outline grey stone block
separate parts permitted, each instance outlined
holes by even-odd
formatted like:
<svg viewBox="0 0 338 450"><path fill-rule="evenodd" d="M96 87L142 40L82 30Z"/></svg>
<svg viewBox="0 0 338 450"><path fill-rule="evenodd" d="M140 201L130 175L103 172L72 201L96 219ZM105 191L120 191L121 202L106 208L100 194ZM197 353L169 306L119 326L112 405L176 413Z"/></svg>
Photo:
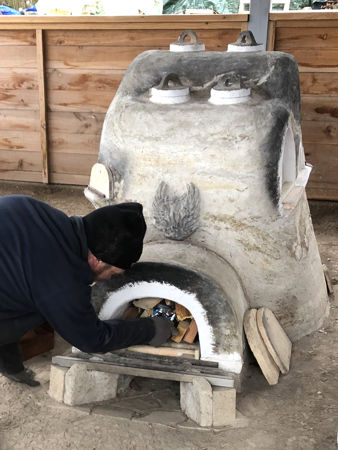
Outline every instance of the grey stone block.
<svg viewBox="0 0 338 450"><path fill-rule="evenodd" d="M217 427L231 424L235 421L236 415L236 390L233 388L228 388L211 386L207 380L202 378L195 378L192 383L180 382L181 396L180 401L182 411L192 420L201 426L208 427L213 426Z"/></svg>
<svg viewBox="0 0 338 450"><path fill-rule="evenodd" d="M213 426L223 426L228 425L234 422L236 418L236 390L233 388L213 387Z"/></svg>
<svg viewBox="0 0 338 450"><path fill-rule="evenodd" d="M192 383L181 382L180 385L181 394L180 401L182 411L191 419L202 426L211 426L212 424L213 411L212 398L212 388L209 382L203 378L194 378Z"/></svg>
<svg viewBox="0 0 338 450"><path fill-rule="evenodd" d="M65 376L69 368L66 368L54 365L51 365L50 376L50 382L49 389L48 394L49 392L50 397L59 402L63 402L64 397L65 385Z"/></svg>
<svg viewBox="0 0 338 450"><path fill-rule="evenodd" d="M115 398L117 393L117 387L119 375L115 374L96 371L89 371L85 364L75 364L66 372L65 379L64 403L68 405L79 405L94 402L107 400Z"/></svg>

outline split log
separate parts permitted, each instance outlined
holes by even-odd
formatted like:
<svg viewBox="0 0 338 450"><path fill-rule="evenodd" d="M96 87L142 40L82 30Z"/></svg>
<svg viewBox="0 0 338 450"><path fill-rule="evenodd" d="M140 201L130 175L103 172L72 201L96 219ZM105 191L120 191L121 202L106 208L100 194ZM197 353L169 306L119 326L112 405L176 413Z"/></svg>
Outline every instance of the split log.
<svg viewBox="0 0 338 450"><path fill-rule="evenodd" d="M177 327L178 333L176 336L172 336L171 339L172 340L177 343L181 342L183 338L189 327L189 322L187 321L180 321Z"/></svg>
<svg viewBox="0 0 338 450"><path fill-rule="evenodd" d="M193 316L191 314L189 310L182 305L177 303L176 304L175 310L178 321L183 321L187 319L192 319Z"/></svg>
<svg viewBox="0 0 338 450"><path fill-rule="evenodd" d="M128 306L124 312L122 316L123 321L124 320L129 319L133 319L138 317L139 313L139 309L132 306Z"/></svg>
<svg viewBox="0 0 338 450"><path fill-rule="evenodd" d="M154 308L156 305L162 301L162 299L158 298L140 298L142 299L134 300L133 302L134 306L146 310Z"/></svg>
<svg viewBox="0 0 338 450"><path fill-rule="evenodd" d="M188 343L193 343L195 339L198 332L197 325L194 319L193 319L190 324L189 328L185 335L183 340Z"/></svg>

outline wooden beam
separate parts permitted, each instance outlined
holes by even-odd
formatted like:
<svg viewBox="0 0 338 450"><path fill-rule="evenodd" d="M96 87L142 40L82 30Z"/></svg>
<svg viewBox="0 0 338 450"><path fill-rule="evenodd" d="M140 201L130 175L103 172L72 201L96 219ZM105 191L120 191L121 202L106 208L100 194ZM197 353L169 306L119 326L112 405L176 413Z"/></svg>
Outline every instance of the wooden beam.
<svg viewBox="0 0 338 450"><path fill-rule="evenodd" d="M267 45L266 50L269 51L274 51L275 49L276 30L276 22L270 21L269 20L268 30Z"/></svg>
<svg viewBox="0 0 338 450"><path fill-rule="evenodd" d="M39 101L40 123L40 139L41 145L42 167L42 177L43 183L48 184L49 180L48 165L48 141L47 132L46 109L46 98L44 58L44 53L43 30L36 30L37 73L38 79Z"/></svg>

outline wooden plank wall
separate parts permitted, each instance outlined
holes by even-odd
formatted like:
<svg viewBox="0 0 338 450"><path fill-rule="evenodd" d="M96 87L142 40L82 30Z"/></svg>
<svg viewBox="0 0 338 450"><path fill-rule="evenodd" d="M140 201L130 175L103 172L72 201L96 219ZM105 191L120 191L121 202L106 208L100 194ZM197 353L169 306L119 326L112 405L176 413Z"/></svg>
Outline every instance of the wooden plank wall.
<svg viewBox="0 0 338 450"><path fill-rule="evenodd" d="M228 43L234 42L241 31L247 29L247 15L230 16L193 16L103 17L44 17L22 17L18 18L0 17L0 179L84 185L88 184L91 167L97 160L101 130L105 114L112 100L127 67L138 54L148 49L168 49L170 43L175 41L184 29L194 29L208 50L225 50ZM43 44L43 62L39 50L39 42L42 38ZM45 129L43 123L43 107L47 110ZM45 105L40 96L45 90ZM42 66L45 73L41 74Z"/></svg>
<svg viewBox="0 0 338 450"><path fill-rule="evenodd" d="M8 180L41 181L42 165L40 147L38 83L36 55L36 41L35 30L8 30L4 31L0 29L0 178Z"/></svg>
<svg viewBox="0 0 338 450"><path fill-rule="evenodd" d="M338 200L338 12L330 12L282 14L270 14L270 49L286 52L295 56L299 65L302 102L302 121L303 143L307 161L314 165L307 189L308 198Z"/></svg>

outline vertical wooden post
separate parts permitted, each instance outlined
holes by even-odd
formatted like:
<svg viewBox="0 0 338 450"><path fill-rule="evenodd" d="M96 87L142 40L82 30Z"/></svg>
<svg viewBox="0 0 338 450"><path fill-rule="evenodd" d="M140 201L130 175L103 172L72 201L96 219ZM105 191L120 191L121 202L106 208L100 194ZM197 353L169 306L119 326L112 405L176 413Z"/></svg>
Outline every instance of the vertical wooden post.
<svg viewBox="0 0 338 450"><path fill-rule="evenodd" d="M276 28L276 21L269 20L268 31L267 47L267 51L274 51L275 46Z"/></svg>
<svg viewBox="0 0 338 450"><path fill-rule="evenodd" d="M38 80L39 92L39 101L40 123L40 139L42 162L42 179L43 183L49 183L48 160L48 143L47 132L46 109L46 99L45 78L44 55L43 29L36 29L36 45L37 67Z"/></svg>

